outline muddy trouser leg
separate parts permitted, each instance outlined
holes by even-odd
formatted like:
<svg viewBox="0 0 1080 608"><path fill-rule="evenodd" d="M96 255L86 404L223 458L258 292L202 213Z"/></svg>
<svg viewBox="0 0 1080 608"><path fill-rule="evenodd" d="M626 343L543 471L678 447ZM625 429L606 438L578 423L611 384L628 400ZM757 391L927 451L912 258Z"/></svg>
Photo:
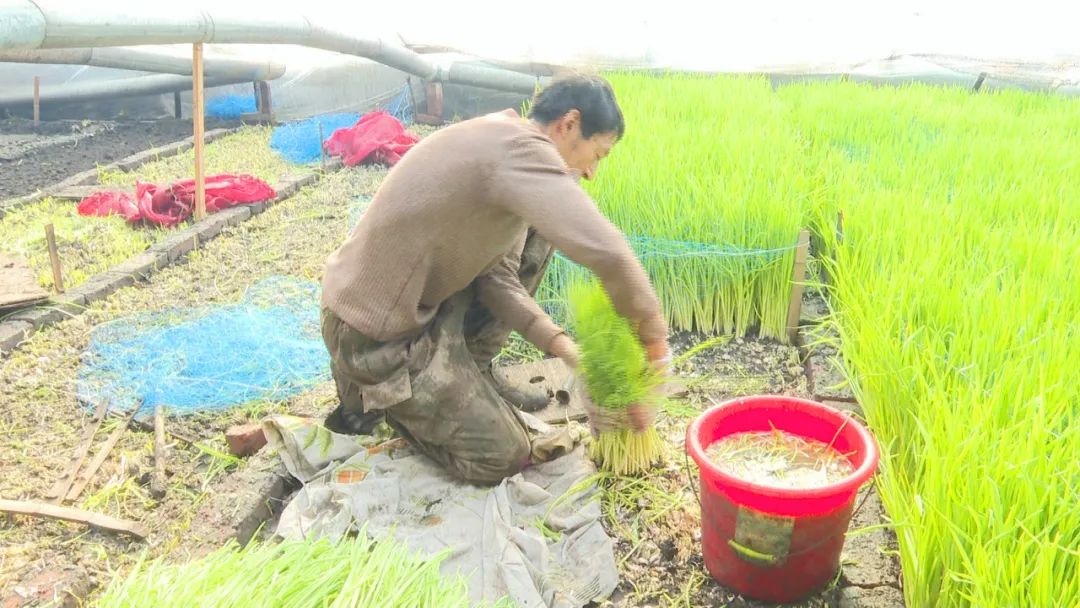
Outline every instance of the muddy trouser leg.
<svg viewBox="0 0 1080 608"><path fill-rule="evenodd" d="M512 330L496 319L487 308L478 302L474 302L467 313L465 319L464 329L466 343L476 362L482 369L490 365L493 358L501 351ZM530 227L523 250L518 273L522 284L529 293L534 296L546 272L553 250L550 244Z"/></svg>
<svg viewBox="0 0 1080 608"><path fill-rule="evenodd" d="M441 306L421 348L425 361L410 362L411 397L386 409L387 421L417 448L463 479L476 483L493 484L520 471L531 463L531 441L524 422L512 406L501 398L493 385L478 367L465 343L463 329L464 315L474 299L470 289L455 295Z"/></svg>

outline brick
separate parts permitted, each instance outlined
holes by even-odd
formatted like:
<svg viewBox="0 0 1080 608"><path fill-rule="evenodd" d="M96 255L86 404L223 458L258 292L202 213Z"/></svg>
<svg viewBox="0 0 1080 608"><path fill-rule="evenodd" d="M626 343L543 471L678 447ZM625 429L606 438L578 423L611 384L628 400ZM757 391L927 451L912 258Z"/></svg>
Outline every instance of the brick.
<svg viewBox="0 0 1080 608"><path fill-rule="evenodd" d="M263 213L267 208L267 202L261 201L262 202L253 203L246 206L250 211L252 215L257 215Z"/></svg>
<svg viewBox="0 0 1080 608"><path fill-rule="evenodd" d="M279 514L284 505L284 499L297 484L287 472L278 457L263 451L253 456L233 474L221 477L207 490L208 498L199 509L187 534L201 545L209 549L219 546L229 539L234 538L242 545L246 544L265 523Z"/></svg>
<svg viewBox="0 0 1080 608"><path fill-rule="evenodd" d="M13 320L8 320L0 324L0 352L7 353L13 350L35 331L35 327L30 323L25 321Z"/></svg>
<svg viewBox="0 0 1080 608"><path fill-rule="evenodd" d="M151 246L149 251L166 253L169 263L174 262L178 259L189 253L196 247L198 240L198 233L191 228L188 228L174 234Z"/></svg>
<svg viewBox="0 0 1080 608"><path fill-rule="evenodd" d="M146 251L131 258L109 270L118 274L126 274L131 276L137 280L146 280L155 272L168 264L168 257L165 253L154 251Z"/></svg>
<svg viewBox="0 0 1080 608"><path fill-rule="evenodd" d="M841 590L839 600L839 608L904 608L903 594L896 588L884 586L870 588L848 587Z"/></svg>
<svg viewBox="0 0 1080 608"><path fill-rule="evenodd" d="M85 311L87 303L87 299L84 294L76 292L65 292L67 293L55 295L50 298L51 305L72 316L78 315Z"/></svg>
<svg viewBox="0 0 1080 608"><path fill-rule="evenodd" d="M205 243L211 240L221 233L221 232L228 224L227 218L218 213L213 213L191 227L197 232L200 243Z"/></svg>
<svg viewBox="0 0 1080 608"><path fill-rule="evenodd" d="M87 304L102 300L121 288L133 285L135 280L131 275L119 274L108 271L93 277L88 281L77 288L72 290L72 293L84 296L86 300Z"/></svg>
<svg viewBox="0 0 1080 608"><path fill-rule="evenodd" d="M258 423L251 423L249 424L232 426L226 432L226 440L229 446L230 451L233 455L241 457L247 457L259 451L267 442L262 425Z"/></svg>
<svg viewBox="0 0 1080 608"><path fill-rule="evenodd" d="M250 218L252 214L251 210L245 205L238 206L223 210L217 214L225 218L227 225L232 226L236 226Z"/></svg>
<svg viewBox="0 0 1080 608"><path fill-rule="evenodd" d="M57 323L72 316L59 308L47 306L25 309L10 315L8 319L30 323L36 330L49 325Z"/></svg>

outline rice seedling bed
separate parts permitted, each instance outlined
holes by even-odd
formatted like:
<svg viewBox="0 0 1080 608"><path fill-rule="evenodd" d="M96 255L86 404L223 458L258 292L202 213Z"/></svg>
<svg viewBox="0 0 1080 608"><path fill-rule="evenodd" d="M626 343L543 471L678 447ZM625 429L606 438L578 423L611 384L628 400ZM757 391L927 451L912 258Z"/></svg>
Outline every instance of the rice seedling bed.
<svg viewBox="0 0 1080 608"><path fill-rule="evenodd" d="M9 210L0 220L0 251L27 259L41 287L52 288L52 276L43 226L52 222L54 226L66 289L76 287L94 275L109 269L173 234L175 230L129 224L118 216L100 217L80 217L73 201L50 198ZM245 127L206 145L206 164L208 174L223 172L250 173L275 186L285 178L310 173L311 167L290 165L271 151L268 145L271 129L267 127ZM163 183L193 176L193 149L180 155L151 162L132 172L99 170L99 183L102 187L133 189L136 181Z"/></svg>

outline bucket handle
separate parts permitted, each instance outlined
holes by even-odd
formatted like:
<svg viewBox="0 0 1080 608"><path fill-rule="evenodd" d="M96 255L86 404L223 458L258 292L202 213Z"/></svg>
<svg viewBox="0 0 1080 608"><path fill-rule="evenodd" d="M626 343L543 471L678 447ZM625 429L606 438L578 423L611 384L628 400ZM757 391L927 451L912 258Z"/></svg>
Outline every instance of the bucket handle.
<svg viewBox="0 0 1080 608"><path fill-rule="evenodd" d="M736 554L745 561L761 566L774 566L791 557L796 556L812 551L828 541L831 537L825 536L822 539L796 552L790 553L783 558L770 554L760 552L740 544L733 539L728 539L727 544ZM690 471L688 455L684 451L684 471L687 476L688 482L701 509L701 498L693 476ZM852 520L860 512L870 494L869 490L863 494L851 515Z"/></svg>
<svg viewBox="0 0 1080 608"><path fill-rule="evenodd" d="M733 539L729 539L727 543L732 550L741 558L745 561L761 566L774 566L779 564L782 560L778 557L774 555L756 551L737 542Z"/></svg>

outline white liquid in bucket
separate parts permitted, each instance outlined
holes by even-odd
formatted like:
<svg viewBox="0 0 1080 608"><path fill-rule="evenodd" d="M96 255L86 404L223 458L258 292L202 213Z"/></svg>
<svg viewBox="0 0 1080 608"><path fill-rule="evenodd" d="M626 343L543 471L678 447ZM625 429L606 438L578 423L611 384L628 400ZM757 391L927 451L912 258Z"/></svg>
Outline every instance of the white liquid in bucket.
<svg viewBox="0 0 1080 608"><path fill-rule="evenodd" d="M776 430L760 432L743 432L724 437L709 445L706 450L706 456L725 473L745 481L766 486L789 489L802 489L820 487L843 479L854 471L854 467L846 456L823 442L780 431Z"/></svg>

